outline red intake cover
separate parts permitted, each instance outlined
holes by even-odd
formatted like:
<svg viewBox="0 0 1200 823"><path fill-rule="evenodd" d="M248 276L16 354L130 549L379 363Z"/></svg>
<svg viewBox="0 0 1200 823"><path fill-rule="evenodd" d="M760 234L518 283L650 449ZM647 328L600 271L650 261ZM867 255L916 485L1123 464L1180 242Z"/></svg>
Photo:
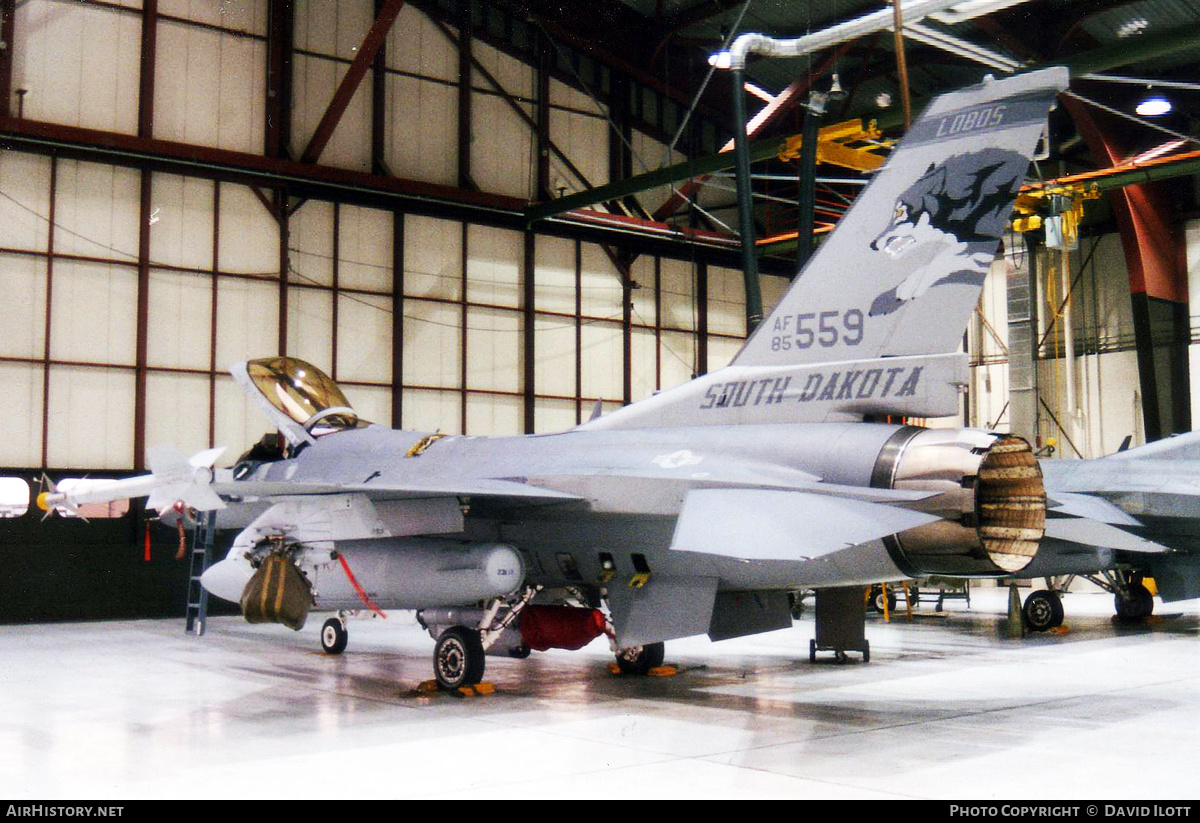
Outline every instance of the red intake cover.
<svg viewBox="0 0 1200 823"><path fill-rule="evenodd" d="M532 649L542 651L552 648L575 650L581 648L605 632L606 619L600 610L557 606L539 606L529 605L521 612L518 625L523 642Z"/></svg>

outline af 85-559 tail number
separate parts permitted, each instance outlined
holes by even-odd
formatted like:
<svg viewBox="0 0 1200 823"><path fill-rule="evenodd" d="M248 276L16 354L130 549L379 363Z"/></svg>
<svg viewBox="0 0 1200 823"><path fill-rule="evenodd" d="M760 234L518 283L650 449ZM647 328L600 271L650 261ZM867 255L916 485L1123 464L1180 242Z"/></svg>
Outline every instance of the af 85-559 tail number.
<svg viewBox="0 0 1200 823"><path fill-rule="evenodd" d="M832 310L785 315L775 319L771 347L773 351L809 348L813 346L832 347L840 342L849 346L858 345L864 338L864 314L859 308L844 311Z"/></svg>

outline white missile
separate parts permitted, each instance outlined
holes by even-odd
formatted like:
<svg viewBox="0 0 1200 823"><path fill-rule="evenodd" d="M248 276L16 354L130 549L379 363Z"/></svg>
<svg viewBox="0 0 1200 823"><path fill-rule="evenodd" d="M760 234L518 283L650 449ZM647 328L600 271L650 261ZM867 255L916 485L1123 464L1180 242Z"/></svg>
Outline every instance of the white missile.
<svg viewBox="0 0 1200 823"><path fill-rule="evenodd" d="M206 450L187 458L175 448L161 445L146 451L152 474L119 479L65 478L56 485L47 480L47 488L37 496L37 506L47 512L58 509L73 513L84 503L105 503L117 500L148 496L147 507L162 512L179 502L198 511L205 511L225 508L225 503L210 487L213 477L212 467L224 451L224 447Z"/></svg>

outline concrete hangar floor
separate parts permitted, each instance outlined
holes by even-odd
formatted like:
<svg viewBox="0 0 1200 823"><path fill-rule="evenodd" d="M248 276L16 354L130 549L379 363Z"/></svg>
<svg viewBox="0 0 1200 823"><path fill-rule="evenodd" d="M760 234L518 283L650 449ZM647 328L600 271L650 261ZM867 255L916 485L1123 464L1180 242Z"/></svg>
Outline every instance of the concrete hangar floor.
<svg viewBox="0 0 1200 823"><path fill-rule="evenodd" d="M1132 627L1113 623L1108 595L1072 594L1066 598L1069 632L1016 639L1004 638L1005 590L973 590L971 604L947 603L947 617L919 617L912 623L868 618L869 665L853 652L840 665L829 653L810 664L811 609L788 630L715 644L701 638L667 643L667 661L680 669L674 677L627 678L610 674L608 647L599 641L579 652L536 653L527 660L489 658L487 677L496 693L465 698L416 691L430 673L432 642L404 612L383 620L351 620L347 653L333 658L319 652L317 614L299 634L276 626L252 626L237 618L211 618L204 638L184 635L182 620L107 622L1 627L0 795L13 799L445 797L722 797L1018 799L1194 798L1200 754L1194 743L1200 709L1200 622L1193 602L1184 611Z"/></svg>

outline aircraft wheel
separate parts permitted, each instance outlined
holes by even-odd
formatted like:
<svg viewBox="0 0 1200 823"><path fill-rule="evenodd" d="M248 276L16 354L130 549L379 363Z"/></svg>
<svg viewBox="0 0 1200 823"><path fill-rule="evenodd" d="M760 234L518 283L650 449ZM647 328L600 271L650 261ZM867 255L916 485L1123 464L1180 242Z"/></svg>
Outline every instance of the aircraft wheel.
<svg viewBox="0 0 1200 823"><path fill-rule="evenodd" d="M616 657L619 668L623 674L646 675L649 671L662 665L665 657L665 648L664 643L659 642L638 646L619 650Z"/></svg>
<svg viewBox="0 0 1200 823"><path fill-rule="evenodd" d="M1118 594L1114 596L1115 607L1117 616L1121 621L1137 621L1149 616L1153 611L1153 598L1148 589L1143 584L1139 583L1129 587L1129 597L1125 598Z"/></svg>
<svg viewBox="0 0 1200 823"><path fill-rule="evenodd" d="M1039 590L1030 594L1026 599L1022 609L1022 614L1028 628L1034 631L1043 632L1061 625L1064 618L1064 610L1058 594L1049 590Z"/></svg>
<svg viewBox="0 0 1200 823"><path fill-rule="evenodd" d="M882 587L876 586L872 588L871 606L874 612L883 613L885 609L885 604L889 614L895 611L897 600L894 590L889 588L885 597Z"/></svg>
<svg viewBox="0 0 1200 823"><path fill-rule="evenodd" d="M483 646L478 632L461 626L454 626L443 632L436 643L433 657L435 678L440 686L446 690L455 690L461 687L474 685L482 681L485 665Z"/></svg>
<svg viewBox="0 0 1200 823"><path fill-rule="evenodd" d="M341 654L347 646L348 640L348 632L342 621L335 617L327 620L323 625L320 637L322 650L327 654L334 655Z"/></svg>

